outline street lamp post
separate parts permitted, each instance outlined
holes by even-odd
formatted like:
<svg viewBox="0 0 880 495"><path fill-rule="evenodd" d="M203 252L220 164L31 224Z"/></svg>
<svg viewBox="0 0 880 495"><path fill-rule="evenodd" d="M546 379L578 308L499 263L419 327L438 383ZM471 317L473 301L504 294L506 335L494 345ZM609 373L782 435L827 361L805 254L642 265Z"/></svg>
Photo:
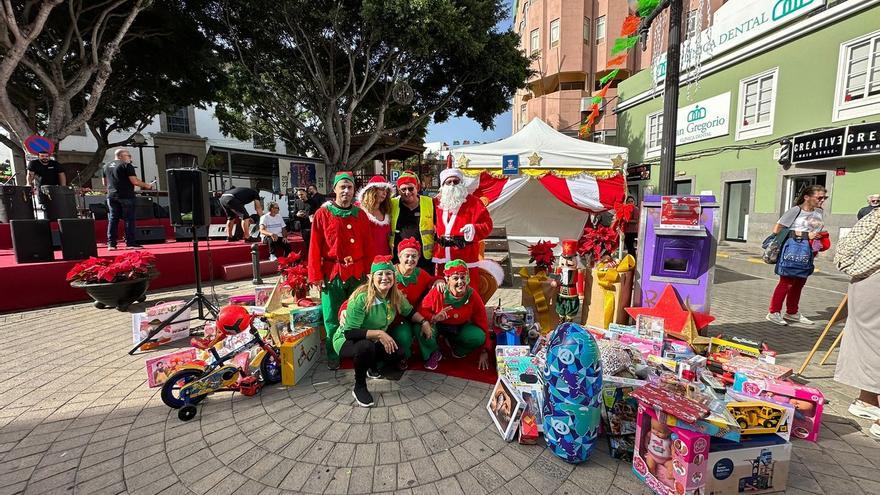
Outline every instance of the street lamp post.
<svg viewBox="0 0 880 495"><path fill-rule="evenodd" d="M143 148L147 147L152 148L158 148L154 145L147 145L146 137L139 132L138 132L131 136L131 144L138 149L139 153L140 173L141 181L146 182L145 173L145 167L143 153Z"/></svg>
<svg viewBox="0 0 880 495"><path fill-rule="evenodd" d="M680 71L680 50L683 8L681 0L664 0L646 17L642 20L639 30L643 52L647 49L647 39L651 24L664 9L669 8L669 24L666 66L661 144L661 160L659 184L661 195L672 195L675 191L675 167L677 120L679 93ZM653 74L651 84L654 83Z"/></svg>

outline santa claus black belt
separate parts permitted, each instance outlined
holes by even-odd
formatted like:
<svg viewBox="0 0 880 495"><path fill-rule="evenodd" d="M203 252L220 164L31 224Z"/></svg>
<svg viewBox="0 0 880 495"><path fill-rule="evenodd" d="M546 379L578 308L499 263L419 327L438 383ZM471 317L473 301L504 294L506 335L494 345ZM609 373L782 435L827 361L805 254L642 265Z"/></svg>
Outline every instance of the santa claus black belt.
<svg viewBox="0 0 880 495"><path fill-rule="evenodd" d="M440 246L445 247L453 247L459 249L464 248L467 244L463 236L436 236L436 241Z"/></svg>

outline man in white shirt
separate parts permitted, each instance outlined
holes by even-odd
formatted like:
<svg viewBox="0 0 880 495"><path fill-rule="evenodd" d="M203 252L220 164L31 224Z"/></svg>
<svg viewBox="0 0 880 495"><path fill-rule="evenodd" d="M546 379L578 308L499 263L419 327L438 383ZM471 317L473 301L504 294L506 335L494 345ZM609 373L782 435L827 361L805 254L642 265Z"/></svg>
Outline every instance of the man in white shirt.
<svg viewBox="0 0 880 495"><path fill-rule="evenodd" d="M292 250L286 238L286 226L284 218L279 214L280 208L277 202L269 202L268 213L264 214L260 219L259 231L263 242L269 245L270 253L270 260L276 259L276 253L279 248L283 251L283 256L288 256Z"/></svg>

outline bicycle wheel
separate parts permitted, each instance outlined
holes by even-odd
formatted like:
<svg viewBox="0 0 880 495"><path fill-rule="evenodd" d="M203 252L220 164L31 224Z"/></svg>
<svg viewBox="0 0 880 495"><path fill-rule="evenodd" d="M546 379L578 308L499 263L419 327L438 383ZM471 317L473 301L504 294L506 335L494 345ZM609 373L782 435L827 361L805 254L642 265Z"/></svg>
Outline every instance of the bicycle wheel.
<svg viewBox="0 0 880 495"><path fill-rule="evenodd" d="M171 375L162 387L161 394L162 401L169 407L176 409L183 407L187 403L184 399L180 397L180 389L186 384L198 378L203 372L197 369L186 369L177 372ZM194 405L199 403L205 396L191 398L188 403Z"/></svg>

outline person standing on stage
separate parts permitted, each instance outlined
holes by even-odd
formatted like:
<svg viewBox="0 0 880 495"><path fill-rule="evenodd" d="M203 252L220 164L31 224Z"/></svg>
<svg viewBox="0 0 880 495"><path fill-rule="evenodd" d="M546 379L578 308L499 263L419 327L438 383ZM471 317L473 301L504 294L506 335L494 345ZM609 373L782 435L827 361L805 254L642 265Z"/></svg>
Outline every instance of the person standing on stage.
<svg viewBox="0 0 880 495"><path fill-rule="evenodd" d="M326 196L318 192L316 185L309 185L307 188L307 199L308 203L311 207L312 214L318 210L327 200Z"/></svg>
<svg viewBox="0 0 880 495"><path fill-rule="evenodd" d="M243 242L249 242L251 221L250 216L245 208L247 204L253 202L258 216L263 217L263 206L260 197L259 192L253 189L245 187L235 187L228 190L221 195L219 201L227 217L227 241L234 242L234 228L240 218L242 222Z"/></svg>
<svg viewBox="0 0 880 495"><path fill-rule="evenodd" d="M55 160L51 159L49 153L38 153L38 159L32 160L27 164L27 184L34 188L40 204L45 208L49 199L45 194L41 192L40 187L46 185L58 185L63 186L67 185L66 175L60 163ZM37 183L36 178L40 178Z"/></svg>
<svg viewBox="0 0 880 495"><path fill-rule="evenodd" d="M333 181L334 201L327 202L314 213L308 259L308 274L310 284L320 287L322 312L326 335L327 364L329 369L339 369L338 353L331 343L339 325L339 311L341 306L364 281L370 270L373 255L369 241L370 223L366 214L353 204L354 194L354 179L351 172L338 172Z"/></svg>
<svg viewBox="0 0 880 495"><path fill-rule="evenodd" d="M136 240L135 186L148 190L152 190L153 186L138 179L132 163L132 157L128 150L121 148L116 150L115 159L104 166L102 182L107 189L107 202L109 210L107 232L107 240L108 250L115 250L117 246L117 233L118 223L120 219L124 220L126 245L127 249L139 249L143 247Z"/></svg>
<svg viewBox="0 0 880 495"><path fill-rule="evenodd" d="M419 195L419 179L412 171L407 170L403 172L396 182L399 196L391 199L391 231L393 235L391 242L392 253L399 253L399 243L404 239L413 238L420 240L422 249L418 262L418 267L433 275L436 270L432 261L434 246L434 202L429 196Z"/></svg>
<svg viewBox="0 0 880 495"><path fill-rule="evenodd" d="M437 265L437 275L443 275L443 264L453 260L460 260L466 263L470 273L470 284L475 290L479 290L479 267L485 266L495 276L488 264L480 264L480 241L489 236L493 228L493 222L484 204L476 197L469 193L463 182L463 174L459 168L447 168L440 173L441 187L435 202L436 214L436 241L438 245L434 252L433 262Z"/></svg>

